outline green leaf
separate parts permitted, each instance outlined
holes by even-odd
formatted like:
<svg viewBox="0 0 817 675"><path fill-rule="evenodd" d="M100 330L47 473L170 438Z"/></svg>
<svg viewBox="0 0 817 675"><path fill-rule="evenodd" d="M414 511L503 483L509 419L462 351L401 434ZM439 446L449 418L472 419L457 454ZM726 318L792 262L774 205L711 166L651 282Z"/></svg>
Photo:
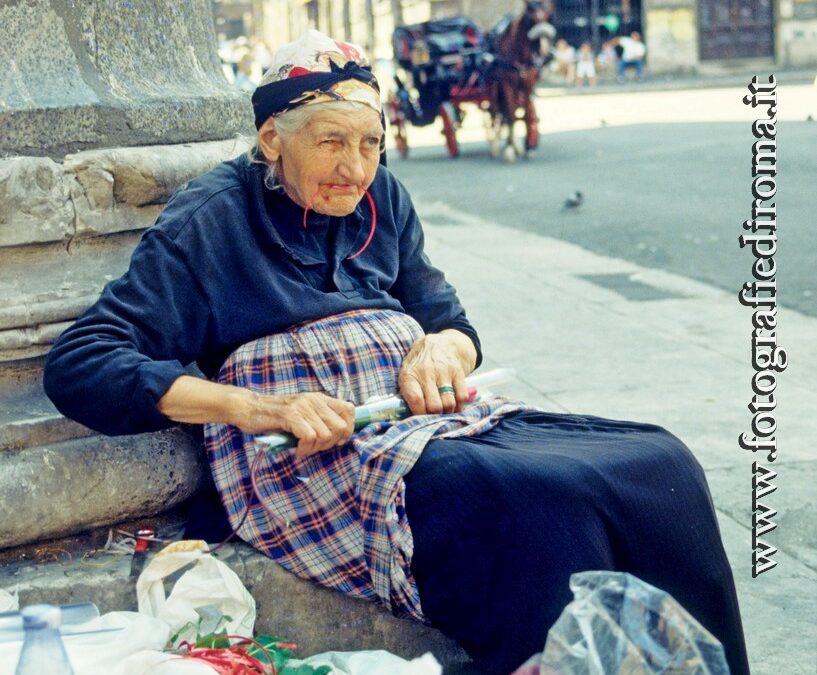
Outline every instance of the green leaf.
<svg viewBox="0 0 817 675"><path fill-rule="evenodd" d="M275 668L278 675L329 675L332 671L331 667L325 666L316 667L306 664L291 664L292 660L297 658L294 651L278 645L292 643L287 638L262 634L255 637L256 641L265 648L271 657ZM249 654L263 663L269 663L264 652L254 644L246 648Z"/></svg>
<svg viewBox="0 0 817 675"><path fill-rule="evenodd" d="M316 667L308 664L301 664L297 666L293 666L285 665L282 669L278 671L278 675L329 675L332 669L328 666L320 666Z"/></svg>
<svg viewBox="0 0 817 675"><path fill-rule="evenodd" d="M227 633L226 628L216 633L209 633L211 634L197 636L195 643L195 647L217 649L227 648L231 645L230 640L226 637Z"/></svg>
<svg viewBox="0 0 817 675"><path fill-rule="evenodd" d="M249 645L246 650L249 655L257 659L263 663L270 663L267 654L272 658L272 664L275 668L279 672L286 662L295 657L295 653L291 650L278 646L281 643L289 643L290 641L281 637L259 634L254 639L267 650L267 653L255 645Z"/></svg>
<svg viewBox="0 0 817 675"><path fill-rule="evenodd" d="M175 647L175 646L182 635L190 631L197 634L197 624L192 622L188 622L181 627L179 629L175 634L170 637L168 644L171 647Z"/></svg>

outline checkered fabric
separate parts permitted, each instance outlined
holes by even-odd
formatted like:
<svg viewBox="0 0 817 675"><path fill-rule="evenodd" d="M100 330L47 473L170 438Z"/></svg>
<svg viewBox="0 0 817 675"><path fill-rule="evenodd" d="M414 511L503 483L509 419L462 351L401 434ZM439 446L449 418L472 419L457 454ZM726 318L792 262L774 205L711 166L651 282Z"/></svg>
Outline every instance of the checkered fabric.
<svg viewBox="0 0 817 675"><path fill-rule="evenodd" d="M410 569L413 541L404 506L404 476L411 470L430 438L473 436L493 428L503 416L532 408L498 397L470 404L459 414L414 416L398 422L372 424L354 435L345 445L298 460L293 449L265 455L256 471L257 499L238 535L298 576L342 592L382 603L394 612L424 620L418 594ZM237 349L223 365L217 381L251 389L262 394L288 394L319 391L360 405L373 396L394 395L403 358L423 331L409 315L389 310L357 310L294 327L288 331L253 341ZM252 437L229 425L205 424L206 445L212 473L233 527L237 526L252 492L250 468L259 450Z"/></svg>

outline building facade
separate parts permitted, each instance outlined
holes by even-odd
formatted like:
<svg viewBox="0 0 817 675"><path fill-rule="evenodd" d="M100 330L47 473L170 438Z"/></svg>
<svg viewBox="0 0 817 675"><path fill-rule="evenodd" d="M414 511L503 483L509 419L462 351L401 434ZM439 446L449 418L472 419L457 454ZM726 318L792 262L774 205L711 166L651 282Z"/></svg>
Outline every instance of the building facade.
<svg viewBox="0 0 817 675"><path fill-rule="evenodd" d="M817 65L817 0L643 0L642 14L649 56L649 66L652 72L662 72L727 70L731 67L753 62L774 67L802 68Z"/></svg>
<svg viewBox="0 0 817 675"><path fill-rule="evenodd" d="M506 13L519 13L522 5L521 0L500 0L492 2L473 0L213 0L213 6L217 31L227 39L257 37L265 40L271 49L295 38L306 29L312 27L332 35L360 44L377 59L392 59L391 35L396 25L417 23L435 18L461 15L470 17L483 27L489 27Z"/></svg>
<svg viewBox="0 0 817 675"><path fill-rule="evenodd" d="M643 33L648 49L648 67L652 73L714 71L755 62L780 67L805 67L817 65L817 0L554 0L553 22L559 34L575 45L588 40L598 49L607 38L637 30ZM396 25L415 23L438 17L464 15L488 29L505 14L522 12L522 0L330 0L217 0L213 2L218 31L232 38L242 29L245 35L263 39L272 50L311 27L360 44L380 63L392 60L391 35Z"/></svg>

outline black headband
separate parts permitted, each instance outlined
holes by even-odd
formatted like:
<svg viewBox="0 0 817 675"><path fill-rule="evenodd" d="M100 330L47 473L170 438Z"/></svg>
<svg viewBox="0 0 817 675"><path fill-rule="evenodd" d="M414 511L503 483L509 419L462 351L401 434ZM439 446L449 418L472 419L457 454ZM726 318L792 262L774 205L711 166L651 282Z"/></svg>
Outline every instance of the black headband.
<svg viewBox="0 0 817 675"><path fill-rule="evenodd" d="M332 96L331 87L344 80L356 79L372 87L379 93L379 86L376 78L368 67L361 66L356 62L351 60L341 67L330 61L331 72L319 72L271 82L256 89L252 96L256 128L259 129L270 116L283 112L307 103L319 94ZM312 96L303 96L311 92L317 92Z"/></svg>

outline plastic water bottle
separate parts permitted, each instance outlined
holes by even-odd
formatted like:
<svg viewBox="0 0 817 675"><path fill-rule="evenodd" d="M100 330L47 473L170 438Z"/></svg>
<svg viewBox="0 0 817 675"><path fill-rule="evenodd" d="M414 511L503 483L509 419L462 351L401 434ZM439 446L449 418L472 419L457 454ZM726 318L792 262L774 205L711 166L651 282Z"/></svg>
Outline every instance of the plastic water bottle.
<svg viewBox="0 0 817 675"><path fill-rule="evenodd" d="M21 611L25 636L15 675L75 675L60 636L61 611L58 606L43 604L26 607Z"/></svg>
<svg viewBox="0 0 817 675"><path fill-rule="evenodd" d="M84 602L59 605L60 615L60 632L64 636L66 627L70 629L99 617L100 613L96 605L91 602ZM23 641L24 637L23 620L21 611L13 611L0 613L0 643L9 642Z"/></svg>

